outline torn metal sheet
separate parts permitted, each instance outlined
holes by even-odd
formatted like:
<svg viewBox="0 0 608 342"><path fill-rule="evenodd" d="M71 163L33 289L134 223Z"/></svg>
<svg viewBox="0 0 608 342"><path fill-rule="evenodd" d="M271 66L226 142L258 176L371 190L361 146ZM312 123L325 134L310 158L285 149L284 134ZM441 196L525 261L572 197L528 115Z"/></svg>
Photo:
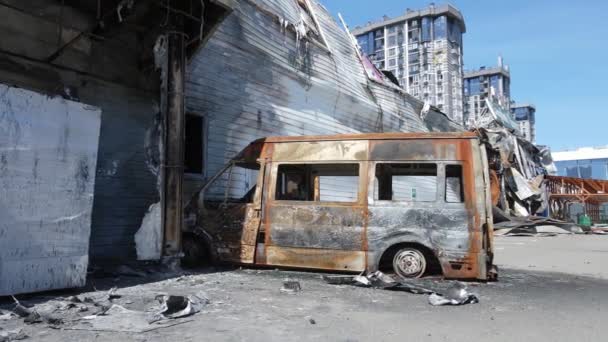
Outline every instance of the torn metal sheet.
<svg viewBox="0 0 608 342"><path fill-rule="evenodd" d="M80 287L84 285L87 271L91 221L101 117L100 109L80 103L0 84L0 296L56 289Z"/></svg>
<svg viewBox="0 0 608 342"><path fill-rule="evenodd" d="M209 300L204 293L201 292L196 295L186 296L177 296L167 295L159 296L158 299L161 304L161 309L148 321L151 323L161 321L165 319L174 319L186 317L193 315L201 311L201 310L205 305L209 304Z"/></svg>
<svg viewBox="0 0 608 342"><path fill-rule="evenodd" d="M485 143L491 175L491 185L493 193L492 204L499 207L506 216L525 217L532 215L546 215L546 211L549 206L546 190L545 176L548 172L547 168L552 164L546 150L541 150L536 146L520 137L518 133L497 123L487 128L477 128L476 131Z"/></svg>
<svg viewBox="0 0 608 342"><path fill-rule="evenodd" d="M507 183L509 187L517 197L520 200L524 201L531 197L540 195L540 188L535 187L526 180L517 169L511 168L507 170Z"/></svg>
<svg viewBox="0 0 608 342"><path fill-rule="evenodd" d="M394 291L402 291L417 294L427 294L429 303L434 306L453 305L462 305L479 303L479 299L477 295L468 291L467 286L460 282L452 282L448 288L443 290L433 289L428 286L419 285L411 281L397 280L391 276L378 271L371 274L347 277L323 276L323 278L327 283L337 285L350 285Z"/></svg>
<svg viewBox="0 0 608 342"><path fill-rule="evenodd" d="M475 304L479 302L478 296L468 291L466 287L462 283L457 283L449 289L446 295L442 295L435 293L431 294L428 299L430 304L434 306L457 305Z"/></svg>
<svg viewBox="0 0 608 342"><path fill-rule="evenodd" d="M3 331L0 327L0 342L7 342L18 341L28 339L29 336L25 333L24 334L23 329L19 329L21 328L11 330Z"/></svg>
<svg viewBox="0 0 608 342"><path fill-rule="evenodd" d="M495 234L503 236L553 236L559 234L583 234L587 232L577 225L567 222L544 217L530 216L525 218L515 218L511 217L501 222L494 224Z"/></svg>
<svg viewBox="0 0 608 342"><path fill-rule="evenodd" d="M136 253L137 251L137 259L141 261L154 260L158 260L161 258L163 238L161 223L161 210L160 203L156 203L151 205L143 219L140 228L135 235Z"/></svg>

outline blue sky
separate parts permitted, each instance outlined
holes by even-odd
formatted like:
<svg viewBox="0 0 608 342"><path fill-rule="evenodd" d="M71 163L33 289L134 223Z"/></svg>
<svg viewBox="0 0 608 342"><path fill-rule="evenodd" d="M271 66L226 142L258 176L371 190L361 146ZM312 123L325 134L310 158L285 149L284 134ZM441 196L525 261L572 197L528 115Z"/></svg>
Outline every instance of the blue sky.
<svg viewBox="0 0 608 342"><path fill-rule="evenodd" d="M523 0L493 1L454 0L449 2L459 8L465 17L467 32L464 36L464 57L465 69L496 65L498 54L502 55L506 64L510 65L512 82L511 89L513 99L519 102L530 102L537 106L537 143L548 145L555 151L579 147L608 145L608 21L608 1L593 0L579 1L550 0L542 1ZM335 16L340 11L351 28L379 19L385 14L392 17L405 13L406 8L419 9L427 6L432 1L376 0L320 0ZM439 5L445 2L435 1Z"/></svg>

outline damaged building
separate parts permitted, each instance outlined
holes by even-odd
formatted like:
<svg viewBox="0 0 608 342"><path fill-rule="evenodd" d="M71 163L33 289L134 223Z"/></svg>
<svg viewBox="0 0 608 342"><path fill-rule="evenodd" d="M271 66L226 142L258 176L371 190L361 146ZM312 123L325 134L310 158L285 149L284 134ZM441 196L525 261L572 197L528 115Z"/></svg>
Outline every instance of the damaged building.
<svg viewBox="0 0 608 342"><path fill-rule="evenodd" d="M1 22L0 65L0 161L0 295L83 286L88 264L134 259L133 236L150 204L158 201L156 167L151 156L159 153L153 150L155 120L160 117L160 79L154 63L154 46L159 36L172 29L172 21L180 21L181 29L196 38L184 52L192 54L201 41L202 7L188 9L184 4L146 1L40 1L4 1L0 3ZM206 12L221 19L217 4L208 4ZM214 22L209 20L203 27L211 31Z"/></svg>
<svg viewBox="0 0 608 342"><path fill-rule="evenodd" d="M180 255L182 205L202 183L252 140L269 135L301 135L369 132L417 132L461 130L460 126L435 109L420 102L386 79L357 51L355 39L315 0L233 0L187 1L103 0L69 1L39 0L27 3L5 0L0 3L2 14L0 52L1 109L0 114L0 191L0 295L83 286L88 264L125 263L137 259L135 236L142 226L143 259Z"/></svg>

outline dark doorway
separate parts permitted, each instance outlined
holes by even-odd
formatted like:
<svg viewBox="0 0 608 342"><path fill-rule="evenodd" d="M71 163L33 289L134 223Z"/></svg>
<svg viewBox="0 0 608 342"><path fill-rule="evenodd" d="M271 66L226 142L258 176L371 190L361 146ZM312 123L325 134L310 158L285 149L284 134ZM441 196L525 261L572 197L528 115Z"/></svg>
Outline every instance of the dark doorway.
<svg viewBox="0 0 608 342"><path fill-rule="evenodd" d="M185 159L185 173L196 174L203 174L204 170L205 132L205 126L204 117L191 114L186 114Z"/></svg>

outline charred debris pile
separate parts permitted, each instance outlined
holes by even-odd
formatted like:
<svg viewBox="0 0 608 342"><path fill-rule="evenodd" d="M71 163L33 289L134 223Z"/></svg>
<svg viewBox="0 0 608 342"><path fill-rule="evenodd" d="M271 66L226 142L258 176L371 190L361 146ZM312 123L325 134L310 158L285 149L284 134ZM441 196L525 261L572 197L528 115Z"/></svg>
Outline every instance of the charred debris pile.
<svg viewBox="0 0 608 342"><path fill-rule="evenodd" d="M506 109L498 103L487 99L485 109L473 125L472 130L476 132L486 147L489 171L495 232L501 235L525 235L571 233L583 233L582 229L574 224L548 218L549 202L546 181L546 175L552 173L555 169L549 148L535 145L522 137L517 123Z"/></svg>

